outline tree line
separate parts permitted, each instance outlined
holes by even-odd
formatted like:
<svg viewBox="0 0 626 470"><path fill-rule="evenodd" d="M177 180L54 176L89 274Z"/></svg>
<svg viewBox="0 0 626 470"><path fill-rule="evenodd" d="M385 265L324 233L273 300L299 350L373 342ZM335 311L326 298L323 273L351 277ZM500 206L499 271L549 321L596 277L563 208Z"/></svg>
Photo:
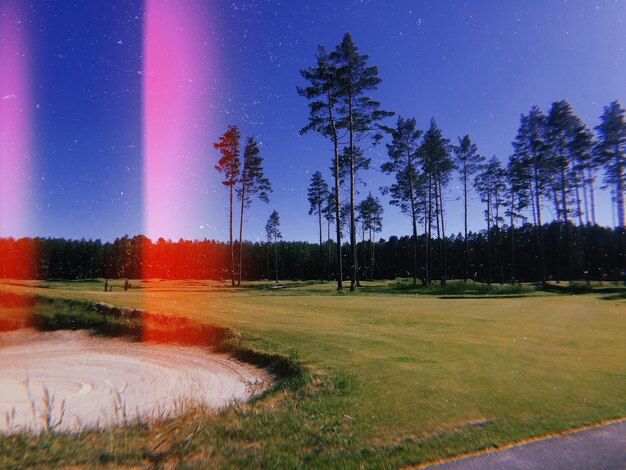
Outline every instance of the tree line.
<svg viewBox="0 0 626 470"><path fill-rule="evenodd" d="M408 216L411 222L412 261L410 271L414 286L419 278L426 285L437 277L444 285L451 273L466 280L473 276L471 262L472 238L468 232L468 208L472 193L478 196L484 208L486 243L485 252L486 281L490 282L498 277L503 265L500 247L505 236L510 242L510 279L521 279L527 274L515 271L523 262L515 245L522 242L519 226L533 226L536 274L532 276L543 283L551 276L572 281L582 273L574 260L588 257L582 250L592 242L579 236L596 232L582 227L596 225L596 190L601 176L602 188L611 190L617 222L618 251L614 253L620 270L624 268L624 210L626 125L623 108L617 100L605 107L595 133L587 127L566 100L556 100L545 114L537 105L521 116L517 135L512 143L513 150L505 166L497 156L485 158L468 134L458 138L456 145L444 136L434 117L426 131L418 129L416 118L398 117L395 126L387 126L384 121L394 113L382 110L380 103L369 96L381 82L377 67L368 64L369 55L360 53L350 34L346 32L341 43L330 52L320 45L313 65L300 71L308 86L298 88L297 92L309 101L308 123L300 133L316 132L332 142L331 186L319 170L312 175L308 195L311 215L316 215L320 238L319 269L322 274L322 220L326 222L329 241L331 224L335 226L335 250L342 246L342 235L347 225L351 256L346 260L337 253L336 281L338 290L343 288L344 266L349 266L350 290L358 286L361 272L357 247L357 231L375 234L382 225L383 209L378 198L370 193L358 203L357 173L368 169L372 161L358 144L376 145L388 136L387 159L379 169L393 177L393 183L380 189L381 194L389 195L391 204ZM451 247L446 235L446 191L456 177L460 183L464 210L464 231L462 252L453 254L463 261L464 270L450 269ZM546 208L553 210L558 236L547 260ZM557 263L557 275L549 267L555 259Z"/></svg>
<svg viewBox="0 0 626 470"><path fill-rule="evenodd" d="M240 143L241 137L239 128L235 125L230 125L225 132L214 145L215 149L219 151L221 156L215 169L225 177L221 183L229 189L229 236L231 285L240 287L243 274L244 255L243 250L245 212L252 204L255 198L267 203L272 189L269 179L265 177L262 165L263 159L260 155L260 150L258 144L252 135L247 138L243 155L243 163L240 159ZM239 240L237 253L235 253L233 238L234 194L240 203Z"/></svg>
<svg viewBox="0 0 626 470"><path fill-rule="evenodd" d="M232 281L230 242L210 240L152 240L140 235L133 237L125 236L110 242L40 238L0 238L0 279L82 279L107 278L206 279ZM476 281L505 283L542 281L538 261L539 257L535 224L525 223L513 229L493 226L490 231L459 233L447 236L440 245L422 234L417 237L418 251L432 245L435 254L431 263L432 276L461 279L468 272L468 278ZM621 279L621 268L619 263L620 235L619 230L591 224L570 225L570 238L574 249L570 260L559 247L563 238L564 222L552 221L542 227L545 250L552 255L546 258L545 273L548 280L564 280L564 267L571 263L576 278L597 281ZM321 246L324 255L321 276L319 261L319 243L280 240L279 234L272 233L272 238L266 242L244 242L244 250L247 254L242 263L242 279L275 281L279 279L328 281L336 279L338 270L335 241L325 240ZM371 239L369 232L361 230L356 248L359 259L359 275L361 279L392 279L398 277L412 277L414 268L413 258L414 240L412 236L392 236L387 239ZM344 243L340 250L344 266L350 262L353 253L349 243ZM445 246L449 259L444 266L438 252ZM239 249L238 241L234 241L235 252Z"/></svg>

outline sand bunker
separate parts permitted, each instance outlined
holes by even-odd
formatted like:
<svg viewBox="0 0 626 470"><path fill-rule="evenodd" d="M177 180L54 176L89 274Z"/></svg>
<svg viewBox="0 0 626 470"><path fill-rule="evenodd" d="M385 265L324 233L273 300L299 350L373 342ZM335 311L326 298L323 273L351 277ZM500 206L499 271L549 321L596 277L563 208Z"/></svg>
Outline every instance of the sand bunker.
<svg viewBox="0 0 626 470"><path fill-rule="evenodd" d="M59 431L76 431L87 428L100 428L135 420L166 416L181 412L181 405L195 402L217 409L236 401L245 400L267 387L269 376L260 369L236 361L226 355L215 354L204 348L161 344L140 343L119 339L94 337L83 331L60 331L43 333L28 329L0 334L0 432L11 433L21 430L40 432L50 428Z"/></svg>

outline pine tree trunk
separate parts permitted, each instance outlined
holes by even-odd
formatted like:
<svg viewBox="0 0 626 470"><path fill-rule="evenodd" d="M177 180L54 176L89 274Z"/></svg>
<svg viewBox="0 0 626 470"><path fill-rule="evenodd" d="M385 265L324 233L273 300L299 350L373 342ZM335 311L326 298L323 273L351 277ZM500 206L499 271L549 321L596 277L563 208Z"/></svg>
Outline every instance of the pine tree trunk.
<svg viewBox="0 0 626 470"><path fill-rule="evenodd" d="M537 165L535 164L534 168L535 210L537 221L536 227L539 256L539 267L540 281L545 285L546 279L545 258L543 240L543 232L540 199L539 176Z"/></svg>
<svg viewBox="0 0 626 470"><path fill-rule="evenodd" d="M487 233L488 237L488 283L490 286L492 282L492 256L491 241L492 237L491 230L491 194L488 194L487 201L487 221L488 229Z"/></svg>
<svg viewBox="0 0 626 470"><path fill-rule="evenodd" d="M616 157L616 169L617 173L616 178L616 182L615 195L617 207L617 212L618 228L624 228L624 196L623 192L624 179L622 166L621 161L621 155L619 145L616 145L615 153Z"/></svg>
<svg viewBox="0 0 626 470"><path fill-rule="evenodd" d="M464 252L464 263L465 267L464 274L464 281L466 284L468 280L469 264L469 251L468 228L468 190L467 183L468 177L467 173L467 169L465 166L464 171L463 185L464 187L464 243L465 247Z"/></svg>
<svg viewBox="0 0 626 470"><path fill-rule="evenodd" d="M585 217L585 221L587 225L590 223L590 214L588 196L589 198L588 191L588 182L586 178L585 171L584 169L581 170L582 176L582 180L581 178L582 183L583 195L584 207Z"/></svg>
<svg viewBox="0 0 626 470"><path fill-rule="evenodd" d="M561 196L563 207L564 230L565 234L565 259L568 260L568 278L571 287L573 284L573 263L571 250L571 246L569 220L569 212L567 198L567 181L565 169L563 166L561 169Z"/></svg>
<svg viewBox="0 0 626 470"><path fill-rule="evenodd" d="M411 162L410 153L406 152L409 153L408 158L407 170L409 181L410 196L411 210L412 219L413 241L413 286L417 286L417 252L418 248L417 243L417 226L415 205L415 201L413 185L413 179L411 169Z"/></svg>
<svg viewBox="0 0 626 470"><path fill-rule="evenodd" d="M268 283L271 275L270 266L270 251L271 247L269 242L268 241L266 253L267 257L267 279Z"/></svg>
<svg viewBox="0 0 626 470"><path fill-rule="evenodd" d="M436 176L434 179L435 193L435 213L437 232L437 241L438 239L437 248L437 254L439 259L440 279L443 280L443 255L441 235L440 210L440 195L439 188L438 179Z"/></svg>
<svg viewBox="0 0 626 470"><path fill-rule="evenodd" d="M358 257L356 241L355 203L355 177L354 160L355 156L354 152L355 148L354 143L354 137L352 92L350 88L349 93L349 136L350 160L350 238L352 257L353 262L350 289L351 292L355 290L355 286L359 283L358 276Z"/></svg>
<svg viewBox="0 0 626 470"><path fill-rule="evenodd" d="M621 161L622 157L620 151L619 144L617 144L615 149L617 174L616 181L615 195L617 207L618 231L618 242L619 246L618 263L619 274L620 278L624 277L624 247L625 243L624 222L624 198L623 189L624 181L623 170ZM626 284L626 277L624 281Z"/></svg>
<svg viewBox="0 0 626 470"><path fill-rule="evenodd" d="M358 274L358 251L356 236L355 206L354 201L355 189L354 185L353 164L351 161L351 176L350 193L351 191L350 200L350 216L351 220L350 237L351 250L353 263L350 287L350 291L354 291L359 283Z"/></svg>
<svg viewBox="0 0 626 470"><path fill-rule="evenodd" d="M515 230L514 221L515 199L515 193L511 190L511 205L510 220L511 256L511 284L515 284L515 280L516 276L515 271Z"/></svg>
<svg viewBox="0 0 626 470"><path fill-rule="evenodd" d="M560 208L561 206L556 189L552 190L553 199L553 203L556 211L557 221L561 223L562 217L561 212L562 212Z"/></svg>
<svg viewBox="0 0 626 470"><path fill-rule="evenodd" d="M277 285L279 279L278 268L278 264L277 245L277 239L275 236L274 241L275 261L275 281Z"/></svg>
<svg viewBox="0 0 626 470"><path fill-rule="evenodd" d="M374 255L375 245L373 242L373 232L371 228L370 229L369 239L370 241L370 281L373 281L374 277L374 262L375 260Z"/></svg>
<svg viewBox="0 0 626 470"><path fill-rule="evenodd" d="M575 192L578 216L579 224L579 226L583 226L583 216L582 203L580 193L580 185L577 181L575 184Z"/></svg>
<svg viewBox="0 0 626 470"><path fill-rule="evenodd" d="M339 146L337 129L333 115L332 104L332 98L329 90L327 105L333 134L334 156L334 168L335 190L335 215L336 227L337 245L336 249L337 255L337 290L342 290L343 286L343 275L341 249L341 234L340 211L340 193L339 170Z"/></svg>
<svg viewBox="0 0 626 470"><path fill-rule="evenodd" d="M327 219L327 233L328 255L328 279L329 283L331 281L332 273L332 259L331 252L330 231L330 220Z"/></svg>
<svg viewBox="0 0 626 470"><path fill-rule="evenodd" d="M428 192L428 209L427 226L428 226L426 242L426 284L429 285L431 281L430 275L431 273L431 246L432 224L432 177L429 173Z"/></svg>
<svg viewBox="0 0 626 470"><path fill-rule="evenodd" d="M441 281L442 285L446 285L447 281L447 251L445 231L444 209L443 204L443 192L442 183L439 179L439 199L441 218L441 223L442 237L441 241L442 245L442 262Z"/></svg>
<svg viewBox="0 0 626 470"><path fill-rule="evenodd" d="M241 208L240 221L239 244L239 267L238 272L237 287L241 286L242 273L243 257L243 227L244 223L245 193L245 183L242 183L242 197Z"/></svg>
<svg viewBox="0 0 626 470"><path fill-rule="evenodd" d="M231 184L229 188L230 190L229 194L230 198L229 223L229 240L231 256L231 287L235 287L235 255L233 241L233 185Z"/></svg>
<svg viewBox="0 0 626 470"><path fill-rule="evenodd" d="M428 203L427 198L424 198L424 239L425 237L424 244L424 267L422 279L422 285L425 286L428 284L428 255L427 257L428 249L428 217L427 219L428 211Z"/></svg>
<svg viewBox="0 0 626 470"><path fill-rule="evenodd" d="M531 203L533 222L533 226L536 227L538 223L537 220L536 210L534 194L534 187L531 183L531 199L532 205Z"/></svg>
<svg viewBox="0 0 626 470"><path fill-rule="evenodd" d="M318 211L319 233L319 275L320 281L323 281L323 250L322 227L322 215L321 204L318 204Z"/></svg>
<svg viewBox="0 0 626 470"><path fill-rule="evenodd" d="M498 269L500 273L500 283L503 284L504 282L504 275L502 263L499 250L501 245L501 235L499 225L499 207L500 203L498 191L496 189L494 196L495 209L491 209L495 212L494 222L496 233L495 245L494 256L494 264Z"/></svg>
<svg viewBox="0 0 626 470"><path fill-rule="evenodd" d="M590 178L589 181L589 186L590 202L591 206L592 224L596 225L595 199L594 190L594 183L591 169L589 169Z"/></svg>
<svg viewBox="0 0 626 470"><path fill-rule="evenodd" d="M362 226L361 229L361 250L362 254L361 258L362 264L360 267L363 271L360 275L359 277L365 280L365 271L367 270L367 266L365 262L365 230ZM357 252L358 254L359 247L358 240L357 243Z"/></svg>

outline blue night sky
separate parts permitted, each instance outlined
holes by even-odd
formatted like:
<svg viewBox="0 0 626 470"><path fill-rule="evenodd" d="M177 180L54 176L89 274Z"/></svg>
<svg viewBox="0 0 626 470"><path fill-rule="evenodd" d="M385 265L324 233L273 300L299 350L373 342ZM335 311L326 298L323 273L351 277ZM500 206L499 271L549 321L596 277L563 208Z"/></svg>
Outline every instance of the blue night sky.
<svg viewBox="0 0 626 470"><path fill-rule="evenodd" d="M321 169L330 183L331 144L315 135L298 135L308 118L307 102L296 94L296 85L304 85L298 70L313 64L318 43L333 48L349 30L361 51L369 54L384 81L373 95L385 109L416 119L423 129L434 116L447 137L456 143L457 137L469 133L483 155L508 159L521 115L535 103L546 111L552 101L566 98L589 127L596 127L603 107L613 100L626 101L626 1L555 0L517 1L291 1L259 0L237 1L207 0L203 14L216 55L207 72L211 101L206 103L206 143L195 157L207 168L203 184L194 186L189 211L162 236L170 237L227 239L227 191L213 167L218 159L212 145L229 124L238 124L244 136L254 134L261 143L267 174L275 188L269 204L254 202L247 222L246 239L265 240L264 224L274 208L280 213L284 238L316 241L316 220L308 214L306 191L312 172ZM34 196L31 232L19 235L112 239L125 234L143 233L142 170L142 62L143 6L141 1L34 0L28 14L35 123L33 131L35 170L28 180ZM361 198L390 181L378 171L385 152L384 145L370 150L374 168L361 176L368 186L359 188ZM382 197L385 207L383 237L410 233L410 221ZM447 199L448 233L462 231L462 209L456 180L450 186ZM599 203L599 223L613 224L608 195L602 194ZM470 229L478 230L484 227L479 200L474 199Z"/></svg>

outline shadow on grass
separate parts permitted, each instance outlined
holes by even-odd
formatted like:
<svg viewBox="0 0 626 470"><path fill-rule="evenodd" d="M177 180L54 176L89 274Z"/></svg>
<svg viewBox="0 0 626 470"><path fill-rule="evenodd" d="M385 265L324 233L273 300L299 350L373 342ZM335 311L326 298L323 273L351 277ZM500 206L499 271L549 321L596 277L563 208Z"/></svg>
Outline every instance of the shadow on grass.
<svg viewBox="0 0 626 470"><path fill-rule="evenodd" d="M598 297L602 300L613 301L626 299L626 292L618 292L620 293L616 293L609 295L605 295Z"/></svg>
<svg viewBox="0 0 626 470"><path fill-rule="evenodd" d="M246 290L259 291L274 291L286 289L300 288L304 288L328 284L327 282L317 281L310 280L312 281L280 281L277 283L273 282L249 283L243 283L242 288Z"/></svg>
<svg viewBox="0 0 626 470"><path fill-rule="evenodd" d="M536 286L532 284L491 284L481 283L474 281L459 281L455 280L449 281L445 284L434 282L429 285L425 286L421 284L414 285L410 279L400 279L400 280L381 285L363 287L358 291L368 293L388 293L411 294L437 296L444 298L473 298L478 297L485 298L494 297L498 298L510 296L520 297L535 293L537 290Z"/></svg>
<svg viewBox="0 0 626 470"><path fill-rule="evenodd" d="M250 291L281 295L350 295L359 294L418 295L433 296L443 299L471 299L480 298L489 299L518 298L536 295L554 294L571 295L594 294L626 294L626 287L616 286L590 286L583 282L576 282L571 285L567 282L559 284L552 282L544 284L538 283L490 284L473 281L450 280L445 284L434 282L426 286L422 284L413 285L411 279L404 278L390 281L363 281L361 286L353 293L349 293L347 287L340 291L336 291L334 283L317 281L270 283L243 284L241 289L226 289L232 292L243 292Z"/></svg>
<svg viewBox="0 0 626 470"><path fill-rule="evenodd" d="M437 296L437 298L445 300L462 299L506 299L523 298L528 297L528 294L496 294L492 295L445 295Z"/></svg>
<svg viewBox="0 0 626 470"><path fill-rule="evenodd" d="M538 288L543 291L548 292L573 295L592 294L611 294L626 295L626 287L614 285L612 286L592 286L582 282L574 282L571 286L567 281L561 284L551 283L547 283L543 286L539 285Z"/></svg>

